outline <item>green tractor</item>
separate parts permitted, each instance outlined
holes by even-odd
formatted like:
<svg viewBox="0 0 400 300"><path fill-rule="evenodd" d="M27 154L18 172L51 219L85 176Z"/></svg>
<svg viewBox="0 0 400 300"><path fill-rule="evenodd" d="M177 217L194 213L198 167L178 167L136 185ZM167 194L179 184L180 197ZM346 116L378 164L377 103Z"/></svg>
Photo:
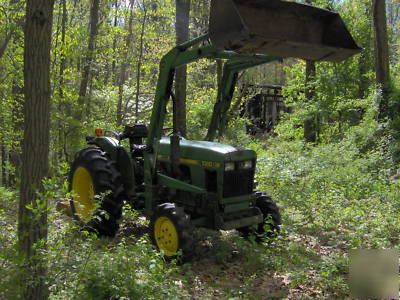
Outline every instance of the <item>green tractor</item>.
<svg viewBox="0 0 400 300"><path fill-rule="evenodd" d="M149 128L142 124L130 124L120 133L114 132L114 137L99 136L86 138L89 146L77 153L71 168L69 181L73 196L71 206L74 216L86 226L101 235L114 236L118 228L118 221L122 213L122 206L126 202L136 209L141 210L150 221L150 235L153 243L168 257L174 257L179 251L188 256L195 250L192 232L195 227L204 227L216 230L226 230L237 229L241 234L272 235L279 231L281 217L278 206L266 193L255 190L254 180L256 165L256 153L250 149L221 144L212 141L223 134L227 121L227 113L231 102L239 72L252 67L287 57L294 57L319 61L341 61L360 51L338 14L328 11L301 4L276 0L261 1L227 0L212 0L209 33L173 48L161 59L159 76ZM169 98L174 99L172 90L175 68L204 58L224 60L223 75L207 135L204 141L190 141L180 136L175 123L171 135L164 135L163 130ZM130 144L129 148L124 148L120 142L127 138Z"/></svg>

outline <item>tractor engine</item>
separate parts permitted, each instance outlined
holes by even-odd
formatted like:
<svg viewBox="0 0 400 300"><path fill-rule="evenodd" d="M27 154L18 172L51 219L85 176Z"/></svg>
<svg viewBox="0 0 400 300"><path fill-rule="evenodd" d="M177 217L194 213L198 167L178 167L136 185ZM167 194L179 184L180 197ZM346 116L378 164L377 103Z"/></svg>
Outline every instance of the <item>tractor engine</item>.
<svg viewBox="0 0 400 300"><path fill-rule="evenodd" d="M199 192L180 191L168 190L168 196L164 194L161 198L169 197L169 201L179 203L194 217L208 215L207 227L222 229L232 229L262 222L262 213L254 205L256 197L253 191L256 160L256 154L253 150L241 147L235 147L214 142L200 141L190 141L182 138L180 142L179 174L178 179L186 184L197 188ZM170 139L165 137L160 140L159 151L157 155L157 168L163 175L172 176L172 169L170 155Z"/></svg>

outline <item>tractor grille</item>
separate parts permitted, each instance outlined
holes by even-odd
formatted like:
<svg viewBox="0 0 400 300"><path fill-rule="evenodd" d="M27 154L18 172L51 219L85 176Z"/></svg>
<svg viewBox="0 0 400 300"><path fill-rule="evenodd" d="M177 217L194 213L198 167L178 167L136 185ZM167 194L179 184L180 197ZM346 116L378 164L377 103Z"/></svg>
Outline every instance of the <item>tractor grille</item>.
<svg viewBox="0 0 400 300"><path fill-rule="evenodd" d="M254 169L247 169L245 170L237 170L226 172L225 171L224 178L223 196L224 198L240 196L252 193L253 189Z"/></svg>

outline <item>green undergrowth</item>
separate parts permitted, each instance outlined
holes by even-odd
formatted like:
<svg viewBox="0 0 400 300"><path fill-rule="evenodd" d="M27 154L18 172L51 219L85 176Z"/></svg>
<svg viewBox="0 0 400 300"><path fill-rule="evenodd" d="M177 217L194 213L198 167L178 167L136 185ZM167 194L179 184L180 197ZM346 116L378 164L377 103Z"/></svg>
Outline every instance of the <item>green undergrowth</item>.
<svg viewBox="0 0 400 300"><path fill-rule="evenodd" d="M53 275L50 287L51 293L51 299L66 299L70 298L83 299L156 299L162 298L172 299L177 292L178 288L173 282L172 274L176 267L172 264L165 264L160 254L154 251L147 239L130 240L124 238L114 241L87 236L82 239L71 238L67 241L63 241L60 245L68 244L63 251L54 252L53 264L50 269Z"/></svg>
<svg viewBox="0 0 400 300"><path fill-rule="evenodd" d="M175 262L165 262L161 254L152 247L146 235L129 228L134 222L134 229L144 226L142 220L137 218L136 214L126 211L127 216L121 225L121 230L115 239L101 238L80 230L72 220L60 214L51 208L49 214L49 233L47 247L40 250L48 266L48 272L46 279L50 293L49 299L175 299L180 287L174 284L177 266ZM16 229L15 222L11 222L12 216L8 217L10 235L4 237L2 229L2 246L0 250L0 261L2 265L0 272L0 299L21 299L17 285L19 262L16 250ZM0 221L3 221L4 214L0 214Z"/></svg>
<svg viewBox="0 0 400 300"><path fill-rule="evenodd" d="M339 298L348 296L348 254L351 249L374 249L399 248L400 222L398 217L400 212L400 167L396 161L396 156L393 149L397 142L396 138L393 134L393 124L378 124L374 119L367 116L360 124L349 128L340 139L314 145L306 144L301 139L291 138L273 138L264 143L256 142L249 145L258 152L258 189L268 191L281 207L284 221L282 229L285 236L289 238L286 250L294 247L297 251L286 253L287 257L296 256L289 260L279 254L276 258L291 275L291 287L312 285L321 291L313 296L334 295ZM307 260L307 254L300 254L305 248L317 255L316 260ZM296 271L301 261L305 262L304 268Z"/></svg>
<svg viewBox="0 0 400 300"><path fill-rule="evenodd" d="M148 236L148 222L136 212L125 208L120 230L114 239L101 239L79 230L74 221L56 212L52 204L49 213L49 234L47 248L42 251L48 265L48 274L46 278L50 292L50 299L241 299L280 299L293 296L291 291L299 286L314 286L315 289L324 291L324 295L338 295L338 290L343 290L343 282L338 279L337 287L326 285L325 278L338 271L338 260L334 264L329 258L321 257L316 250L308 247L301 237L285 233L278 238L258 244L252 237L248 240L241 238L235 231L221 232L200 229L195 231L196 249L195 254L191 261L182 265L174 261L166 261L150 244ZM2 222L9 224L7 236L2 229L0 284L0 298L11 299L20 299L17 285L18 275L18 258L15 251L16 233L15 214L5 214L12 209L12 201L6 201L1 201L3 210L0 218ZM7 191L3 194L15 197L13 193ZM316 277L313 272L321 271ZM303 294L309 293L304 289Z"/></svg>
<svg viewBox="0 0 400 300"><path fill-rule="evenodd" d="M253 141L251 137L229 131L234 144L245 143L258 152L257 189L269 192L282 208L283 224L280 237L257 245L253 238L246 240L240 237L236 231L222 232L199 230L195 231L196 253L190 262L179 264L175 261L167 261L151 245L148 235L148 222L136 212L126 206L120 229L115 239L100 239L79 230L74 221L56 212L54 207L57 200L68 196L65 182L66 166L61 166L58 178L47 182L49 202L49 237L47 247L43 252L49 267L47 280L51 299L304 299L309 298L342 299L348 297L348 254L351 249L364 248L395 248L399 247L400 173L394 154L397 138L393 133L396 123L379 125L368 115L358 125L350 127L338 138L332 138L315 145L306 144L299 138L282 135L273 139ZM0 298L18 299L19 295L16 287L18 261L15 248L16 240L17 193L0 187Z"/></svg>
<svg viewBox="0 0 400 300"><path fill-rule="evenodd" d="M13 261L15 260L16 254L14 244L17 238L17 231L16 233L17 223L18 204L16 192L0 187L0 299L6 298L8 287L11 280L12 272L15 270Z"/></svg>
<svg viewBox="0 0 400 300"><path fill-rule="evenodd" d="M258 179L261 188L270 191L274 197L284 208L287 223L293 228L300 228L301 232L308 231L319 235L325 239L329 239L325 235L329 234L340 240L345 241L348 247L378 248L398 246L399 240L400 181L397 174L398 170L391 157L388 145L390 138L375 122L371 121L352 128L342 141L312 146L306 145L300 141L283 141L275 140L270 143L267 150L260 150L258 162L259 166Z"/></svg>
<svg viewBox="0 0 400 300"><path fill-rule="evenodd" d="M49 233L47 249L41 250L48 265L48 275L46 279L50 292L50 299L240 299L280 299L290 296L290 289L304 283L304 274L308 269L330 267L330 263L321 258L314 250L308 248L294 237L285 234L273 240L258 244L253 239L247 240L240 238L236 231L222 232L203 230L195 230L196 249L195 254L191 261L181 265L174 261L165 261L161 254L156 251L150 243L148 237L147 221L129 208L125 209L120 231L114 239L101 239L81 231L72 220L58 213L51 207L49 214ZM18 279L18 258L15 251L16 233L15 215L2 213L0 217L2 222L9 223L9 236L2 235L0 282L0 298L13 299L20 299L17 285ZM11 202L1 201L5 211L9 211ZM327 295L335 295L337 291L330 291ZM310 284L315 278L306 277Z"/></svg>

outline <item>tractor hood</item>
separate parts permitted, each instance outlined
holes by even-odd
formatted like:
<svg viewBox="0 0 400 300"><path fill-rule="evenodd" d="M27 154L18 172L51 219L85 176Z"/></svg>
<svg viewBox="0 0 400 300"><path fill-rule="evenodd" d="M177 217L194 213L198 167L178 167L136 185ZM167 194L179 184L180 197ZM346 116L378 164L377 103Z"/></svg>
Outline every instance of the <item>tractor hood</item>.
<svg viewBox="0 0 400 300"><path fill-rule="evenodd" d="M250 149L242 147L236 147L219 143L214 142L202 141L193 141L182 138L180 142L180 154L181 158L192 159L194 160L205 161L221 162L228 161L236 161L254 159L256 158L256 152ZM170 155L170 137L163 137L160 141L159 155L168 156Z"/></svg>

